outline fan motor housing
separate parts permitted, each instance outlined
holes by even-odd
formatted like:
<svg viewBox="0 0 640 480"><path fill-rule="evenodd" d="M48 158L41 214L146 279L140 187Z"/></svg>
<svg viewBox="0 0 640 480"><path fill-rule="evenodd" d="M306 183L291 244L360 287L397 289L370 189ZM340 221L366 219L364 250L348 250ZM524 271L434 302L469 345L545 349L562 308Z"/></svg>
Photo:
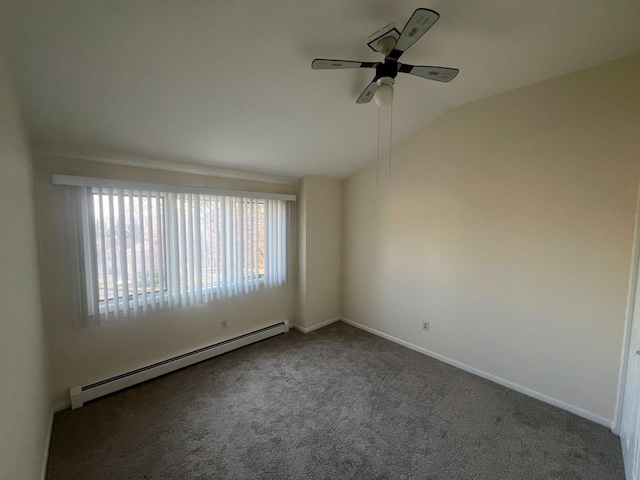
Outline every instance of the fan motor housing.
<svg viewBox="0 0 640 480"><path fill-rule="evenodd" d="M386 77L394 79L397 77L398 69L398 63L394 60L390 58L386 58L384 62L377 65L376 70L375 81L381 78Z"/></svg>

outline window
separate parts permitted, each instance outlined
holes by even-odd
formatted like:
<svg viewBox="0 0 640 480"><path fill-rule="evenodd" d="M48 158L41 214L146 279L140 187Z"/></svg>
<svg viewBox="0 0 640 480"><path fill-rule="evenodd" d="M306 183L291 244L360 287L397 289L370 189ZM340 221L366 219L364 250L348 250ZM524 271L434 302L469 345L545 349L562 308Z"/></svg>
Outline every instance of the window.
<svg viewBox="0 0 640 480"><path fill-rule="evenodd" d="M153 310L207 303L219 298L248 293L257 290L263 282L268 288L284 285L287 279L288 233L288 209L286 200L249 198L215 195L88 187L79 188L79 199L81 231L82 275L85 288L83 294L83 308L87 318L126 318Z"/></svg>
<svg viewBox="0 0 640 480"><path fill-rule="evenodd" d="M97 287L100 310L104 311L106 298L113 311L114 298L118 297L118 302L122 302L126 291L130 303L135 296L139 304L144 292L148 295L158 295L162 292L166 293L166 237L164 233L164 196L151 197L128 194L115 196L93 191L92 196L98 272L98 282ZM119 253L123 245L126 252L122 257L126 263L124 267L120 260ZM123 207L121 223L120 210L121 203ZM118 278L118 267L120 263L121 273ZM120 226L124 227L124 232L120 231Z"/></svg>

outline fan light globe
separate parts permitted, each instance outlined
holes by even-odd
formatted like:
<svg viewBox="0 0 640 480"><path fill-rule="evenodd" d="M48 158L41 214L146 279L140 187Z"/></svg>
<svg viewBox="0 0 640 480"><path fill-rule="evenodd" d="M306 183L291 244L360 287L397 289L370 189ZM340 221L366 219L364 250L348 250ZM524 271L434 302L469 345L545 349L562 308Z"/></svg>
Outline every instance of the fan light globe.
<svg viewBox="0 0 640 480"><path fill-rule="evenodd" d="M386 107L390 106L393 100L393 87L390 85L384 84L379 86L376 90L374 94L374 100L376 104L380 107Z"/></svg>

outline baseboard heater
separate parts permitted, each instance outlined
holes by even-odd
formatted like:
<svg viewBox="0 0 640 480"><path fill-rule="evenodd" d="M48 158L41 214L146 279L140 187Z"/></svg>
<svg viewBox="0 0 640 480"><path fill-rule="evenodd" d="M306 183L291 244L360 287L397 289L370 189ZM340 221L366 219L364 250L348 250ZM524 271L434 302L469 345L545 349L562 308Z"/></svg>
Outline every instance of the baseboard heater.
<svg viewBox="0 0 640 480"><path fill-rule="evenodd" d="M225 353L230 351L289 331L289 323L286 319L273 325L207 346L140 368L90 384L71 388L70 393L72 410L81 407L84 403L134 385L171 372Z"/></svg>

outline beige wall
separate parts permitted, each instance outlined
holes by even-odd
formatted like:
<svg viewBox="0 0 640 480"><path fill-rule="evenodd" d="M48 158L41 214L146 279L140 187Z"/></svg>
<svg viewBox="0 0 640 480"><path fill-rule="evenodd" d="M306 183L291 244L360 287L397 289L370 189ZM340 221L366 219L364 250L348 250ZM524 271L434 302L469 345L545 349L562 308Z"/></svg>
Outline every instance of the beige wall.
<svg viewBox="0 0 640 480"><path fill-rule="evenodd" d="M376 191L376 163L368 164L343 183L342 316L583 410L605 422L614 418L640 172L640 54L631 57L499 95L454 109L393 149L391 179L381 165L380 188ZM430 322L430 332L421 331L422 320Z"/></svg>
<svg viewBox="0 0 640 480"><path fill-rule="evenodd" d="M51 174L58 173L152 182L292 194L293 186L180 173L49 157L37 157L36 162L36 199L42 279L42 291L47 343L49 347L51 366L50 378L53 397L57 409L69 404L68 388L126 371L205 345L271 324L284 318L292 320L294 312L293 286L262 290L247 295L223 299L210 304L161 312L144 318L94 327L84 327L79 320L77 294L70 279L73 274L73 235L67 226L69 188L51 185ZM228 327L221 330L222 319L227 319Z"/></svg>
<svg viewBox="0 0 640 480"><path fill-rule="evenodd" d="M34 214L32 169L30 156L17 102L13 94L4 61L0 52L0 193L0 316L0 477L14 480L40 478L43 470L50 417L50 404L47 388L45 351L41 310Z"/></svg>
<svg viewBox="0 0 640 480"><path fill-rule="evenodd" d="M296 287L297 299L296 323L305 329L338 317L340 313L340 263L341 241L341 182L314 176L305 176L296 184L297 204L298 246L299 257Z"/></svg>
<svg viewBox="0 0 640 480"><path fill-rule="evenodd" d="M302 326L305 321L307 284L306 253L307 222L306 213L306 193L307 177L303 177L295 186L295 193L297 198L296 205L296 233L297 255L295 282L295 301L296 309L295 324Z"/></svg>

